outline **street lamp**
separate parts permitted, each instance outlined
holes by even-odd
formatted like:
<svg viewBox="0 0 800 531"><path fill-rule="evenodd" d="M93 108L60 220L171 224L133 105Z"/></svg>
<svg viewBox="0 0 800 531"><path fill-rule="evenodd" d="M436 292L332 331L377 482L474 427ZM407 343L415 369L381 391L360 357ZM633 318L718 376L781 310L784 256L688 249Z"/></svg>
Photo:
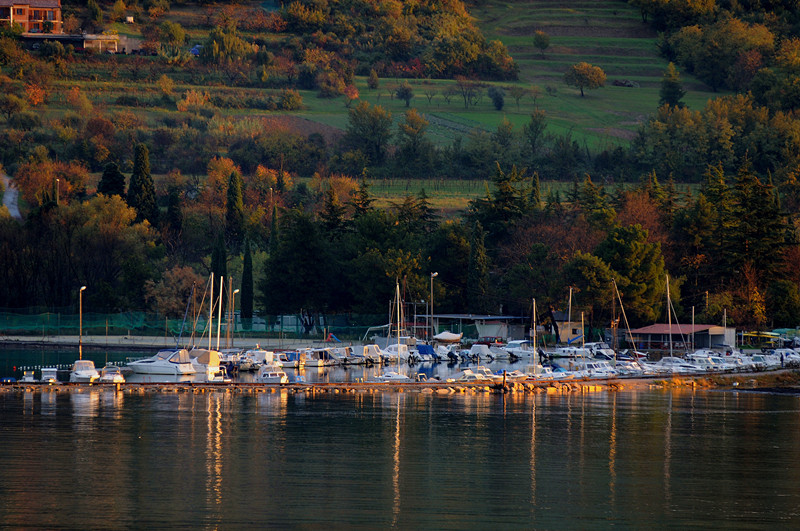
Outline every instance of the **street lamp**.
<svg viewBox="0 0 800 531"><path fill-rule="evenodd" d="M60 179L58 178L56 178L56 206L60 205L59 204L60 186Z"/></svg>
<svg viewBox="0 0 800 531"><path fill-rule="evenodd" d="M433 292L433 279L438 276L438 272L432 272L430 275L430 307L431 335L430 339L432 340L434 335L434 330L433 309L434 305Z"/></svg>
<svg viewBox="0 0 800 531"><path fill-rule="evenodd" d="M230 299L229 321L228 326L228 337L231 339L225 343L229 343L228 347L234 347L233 343L235 340L235 334L231 335L231 322L233 323L233 327L235 330L235 312L234 314L235 306L235 295L240 292L240 289L235 289L232 293Z"/></svg>
<svg viewBox="0 0 800 531"><path fill-rule="evenodd" d="M79 360L82 360L82 294L85 289L86 291L86 286L82 286L79 290Z"/></svg>

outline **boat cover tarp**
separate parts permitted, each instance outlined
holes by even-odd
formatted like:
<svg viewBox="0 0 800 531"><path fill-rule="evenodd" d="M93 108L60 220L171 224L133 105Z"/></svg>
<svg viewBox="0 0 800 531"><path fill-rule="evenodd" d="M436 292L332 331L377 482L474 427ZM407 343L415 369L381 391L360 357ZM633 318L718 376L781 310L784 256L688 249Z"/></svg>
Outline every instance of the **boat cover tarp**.
<svg viewBox="0 0 800 531"><path fill-rule="evenodd" d="M193 354L197 354L196 359L197 363L208 366L219 366L220 364L219 351L202 349L193 351Z"/></svg>
<svg viewBox="0 0 800 531"><path fill-rule="evenodd" d="M423 344L419 344L418 346L417 344L417 349L420 354L425 355L435 356L435 352L432 346Z"/></svg>
<svg viewBox="0 0 800 531"><path fill-rule="evenodd" d="M448 331L444 331L434 336L433 338L438 341L443 342L457 342L461 340L463 333L456 334Z"/></svg>

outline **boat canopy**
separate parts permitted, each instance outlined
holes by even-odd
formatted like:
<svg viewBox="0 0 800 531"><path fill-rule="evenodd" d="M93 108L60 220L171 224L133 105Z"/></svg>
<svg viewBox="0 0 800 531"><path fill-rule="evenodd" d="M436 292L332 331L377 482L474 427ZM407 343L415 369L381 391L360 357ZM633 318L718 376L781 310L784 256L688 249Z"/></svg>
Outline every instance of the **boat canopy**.
<svg viewBox="0 0 800 531"><path fill-rule="evenodd" d="M195 350L191 353L198 355L195 358L197 363L202 365L211 366L220 366L220 359L219 352L213 350L201 349L199 350ZM173 360L177 362L179 361Z"/></svg>
<svg viewBox="0 0 800 531"><path fill-rule="evenodd" d="M172 363L191 363L191 359L189 354L186 349L182 349L175 352L168 360ZM217 354L217 364L219 364L218 353Z"/></svg>

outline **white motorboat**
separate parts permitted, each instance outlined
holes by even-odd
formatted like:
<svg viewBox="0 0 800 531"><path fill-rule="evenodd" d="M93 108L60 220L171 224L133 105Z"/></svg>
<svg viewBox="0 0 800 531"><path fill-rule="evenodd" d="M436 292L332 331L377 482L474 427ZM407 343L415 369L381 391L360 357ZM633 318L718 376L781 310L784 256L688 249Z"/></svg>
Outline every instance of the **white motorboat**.
<svg viewBox="0 0 800 531"><path fill-rule="evenodd" d="M653 368L656 372L661 373L690 374L695 374L703 372L705 371L698 366L680 358L667 356L656 362L645 365Z"/></svg>
<svg viewBox="0 0 800 531"><path fill-rule="evenodd" d="M448 382L469 383L484 383L488 384L493 382L493 380L485 375L481 373L477 373L470 369L466 368L453 378L447 380Z"/></svg>
<svg viewBox="0 0 800 531"><path fill-rule="evenodd" d="M187 375L196 374L197 370L192 363L190 355L186 349L178 350L165 350L159 351L154 357L129 362L127 365L134 373L141 374L168 375Z"/></svg>
<svg viewBox="0 0 800 531"><path fill-rule="evenodd" d="M529 357L533 356L536 352L533 347L533 342L529 340L509 340L503 349L509 352L509 354L518 358Z"/></svg>
<svg viewBox="0 0 800 531"><path fill-rule="evenodd" d="M403 362L408 362L409 356L409 346L401 343L389 344L385 349L382 349L382 359L388 364Z"/></svg>
<svg viewBox="0 0 800 531"><path fill-rule="evenodd" d="M261 365L270 365L274 363L274 353L260 348L257 345L256 348L245 351L241 356L239 362L239 367L240 371L246 371L250 370L254 371L258 370Z"/></svg>
<svg viewBox="0 0 800 531"><path fill-rule="evenodd" d="M70 382L75 383L91 383L99 379L100 375L96 369L93 361L89 360L76 360L73 365L70 374Z"/></svg>
<svg viewBox="0 0 800 531"><path fill-rule="evenodd" d="M322 348L318 349L305 349L305 367L321 367L337 365L338 361L333 355L330 348Z"/></svg>
<svg viewBox="0 0 800 531"><path fill-rule="evenodd" d="M229 383L232 381L228 376L226 371L224 367L220 366L207 366L205 370L206 378L206 383Z"/></svg>
<svg viewBox="0 0 800 531"><path fill-rule="evenodd" d="M44 383L53 384L58 383L57 373L58 369L54 367L48 368L41 368L41 382Z"/></svg>
<svg viewBox="0 0 800 531"><path fill-rule="evenodd" d="M484 366L477 366L471 369L474 373L484 376L488 380L495 382L502 382L502 374L499 375L492 373L490 369Z"/></svg>
<svg viewBox="0 0 800 531"><path fill-rule="evenodd" d="M37 381L34 376L34 370L24 370L23 373L23 377L18 381L21 383L37 383Z"/></svg>
<svg viewBox="0 0 800 531"><path fill-rule="evenodd" d="M303 368L305 365L305 352L295 351L285 351L277 353L275 363L283 368Z"/></svg>
<svg viewBox="0 0 800 531"><path fill-rule="evenodd" d="M377 344L369 344L363 346L362 349L359 353L364 357L367 364L377 365L382 362L381 350Z"/></svg>
<svg viewBox="0 0 800 531"><path fill-rule="evenodd" d="M380 382L391 383L398 383L411 382L414 380L408 376L399 373L394 371L386 371L381 375L376 377L376 381Z"/></svg>
<svg viewBox="0 0 800 531"><path fill-rule="evenodd" d="M256 376L256 381L260 383L281 384L289 383L288 376L282 369L282 367L276 364L269 365L263 365L260 367Z"/></svg>
<svg viewBox="0 0 800 531"><path fill-rule="evenodd" d="M122 373L120 367L113 365L105 365L100 371L100 377L98 380L99 383L124 383L125 381L124 375Z"/></svg>
<svg viewBox="0 0 800 531"><path fill-rule="evenodd" d="M593 342L591 343L585 343L582 347L588 350L594 358L610 361L616 359L616 353L606 342Z"/></svg>

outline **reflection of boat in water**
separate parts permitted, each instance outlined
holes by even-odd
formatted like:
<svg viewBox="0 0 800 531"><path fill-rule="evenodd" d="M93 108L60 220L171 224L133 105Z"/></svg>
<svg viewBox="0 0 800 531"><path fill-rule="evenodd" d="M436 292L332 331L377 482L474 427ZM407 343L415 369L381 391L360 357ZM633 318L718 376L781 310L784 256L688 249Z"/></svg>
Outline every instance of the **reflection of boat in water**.
<svg viewBox="0 0 800 531"><path fill-rule="evenodd" d="M141 374L164 375L189 375L197 373L187 350L183 349L177 350L172 349L159 351L154 357L129 362L128 366L134 373Z"/></svg>
<svg viewBox="0 0 800 531"><path fill-rule="evenodd" d="M256 381L260 383L274 383L281 384L288 383L288 377L279 365L272 364L274 365L263 365L260 367L256 376Z"/></svg>
<svg viewBox="0 0 800 531"><path fill-rule="evenodd" d="M100 375L94 365L93 361L89 360L76 360L73 365L70 374L70 382L75 383L91 383L99 379Z"/></svg>
<svg viewBox="0 0 800 531"><path fill-rule="evenodd" d="M120 367L113 365L106 365L101 369L100 373L100 377L98 380L99 383L124 383L125 379L121 371Z"/></svg>

